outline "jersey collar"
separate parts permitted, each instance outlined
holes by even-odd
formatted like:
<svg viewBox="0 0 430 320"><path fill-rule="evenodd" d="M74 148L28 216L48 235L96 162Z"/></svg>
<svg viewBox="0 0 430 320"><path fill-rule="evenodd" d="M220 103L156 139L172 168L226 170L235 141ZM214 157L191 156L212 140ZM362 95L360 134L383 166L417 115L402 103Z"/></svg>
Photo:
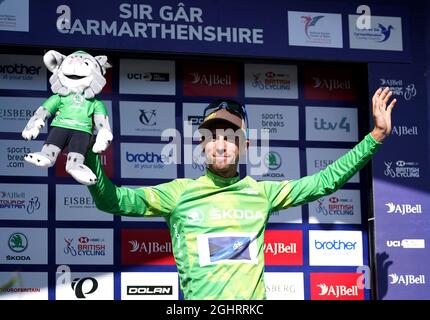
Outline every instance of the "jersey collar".
<svg viewBox="0 0 430 320"><path fill-rule="evenodd" d="M206 175L209 179L213 181L215 185L220 186L227 186L235 183L239 181L240 179L240 177L238 173L234 177L230 178L225 178L215 174L212 172L207 168L206 169Z"/></svg>

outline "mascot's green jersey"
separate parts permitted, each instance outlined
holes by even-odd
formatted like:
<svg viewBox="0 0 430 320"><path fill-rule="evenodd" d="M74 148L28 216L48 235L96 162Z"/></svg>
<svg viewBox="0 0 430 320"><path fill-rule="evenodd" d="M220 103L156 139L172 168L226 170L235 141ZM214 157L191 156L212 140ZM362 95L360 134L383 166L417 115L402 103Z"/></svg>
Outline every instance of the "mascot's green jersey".
<svg viewBox="0 0 430 320"><path fill-rule="evenodd" d="M81 95L73 93L63 97L57 94L53 95L42 104L43 107L47 109L50 114L58 113L49 125L86 132L92 135L93 127L93 114L98 114L107 115L106 107L102 101L96 98L86 99Z"/></svg>
<svg viewBox="0 0 430 320"><path fill-rule="evenodd" d="M87 156L87 164L95 173L98 179L97 184L88 187L98 208L109 213L131 216L164 216L170 230L174 255L179 273L181 289L185 299L265 299L264 270L264 232L270 212L307 203L337 190L365 165L380 145L369 133L365 138L350 151L320 172L300 179L280 182L270 181L258 182L249 176L242 179L238 177L223 178L214 174L208 170L205 175L197 179L177 179L170 182L154 186L135 189L115 186L104 174L98 156L91 152Z"/></svg>

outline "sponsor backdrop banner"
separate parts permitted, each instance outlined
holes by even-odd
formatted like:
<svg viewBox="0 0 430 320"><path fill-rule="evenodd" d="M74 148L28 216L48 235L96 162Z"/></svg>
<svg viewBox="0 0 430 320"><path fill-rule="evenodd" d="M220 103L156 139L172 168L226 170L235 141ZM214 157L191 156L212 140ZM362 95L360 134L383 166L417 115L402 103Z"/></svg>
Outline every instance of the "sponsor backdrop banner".
<svg viewBox="0 0 430 320"><path fill-rule="evenodd" d="M322 170L350 149L366 133L359 124L368 116L367 101L358 99L367 88L359 85L365 77L365 70L360 73L355 65L326 65L315 63L259 63L212 61L208 59L194 62L186 58L163 60L129 58L118 55L108 55L114 67L107 91L100 96L109 108L114 136L113 145L100 157L107 175L117 184L133 188L153 185L184 177L197 178L205 172L204 156L198 149L198 136L195 131L202 118L204 107L216 97L228 97L246 102L250 127L269 133L269 148L261 154L262 132L252 137L249 154L258 154L260 163L246 162L239 167L241 176L250 175L259 180L281 180L296 179ZM54 290L40 291L34 298L55 299L182 299L178 276L173 255L170 234L163 218L118 217L97 210L86 186L75 183L64 170L66 151L59 157L55 168L47 170L29 166L22 158L27 152L40 150L47 133L46 128L36 141L23 141L20 133L34 111L50 94L46 86L48 74L32 81L43 83L45 92L26 90L16 68L7 69L9 80L5 78L0 103L5 106L0 115L1 176L6 180L0 184L0 220L8 223L7 228L2 228L0 240L0 270L7 279L21 265L28 264L29 277L37 277L41 271L55 284ZM358 266L368 264L367 221L363 215L366 209L363 172L355 176L338 192L307 205L271 213L265 237L264 249L267 279L268 299L316 299L326 297L332 299L364 299L370 296L369 290L357 289L352 282ZM42 71L40 55L17 56L13 60L22 70L31 69ZM170 133L178 148L165 148L168 140L161 138L163 130L180 131L179 138ZM312 283L312 275L327 271L327 265L332 272L330 281ZM253 174L251 164L264 166L265 172ZM13 55L2 55L1 65L10 63ZM202 236L198 239L202 245L210 240ZM72 271L68 278L64 276L63 269ZM204 263L209 263L208 257L202 257ZM25 99L20 97L21 91L26 93ZM311 33L314 38L322 35ZM319 287L321 293L313 293Z"/></svg>
<svg viewBox="0 0 430 320"><path fill-rule="evenodd" d="M375 219L374 225L375 233L375 250L377 266L378 284L378 294L380 299L429 299L430 285L429 287L430 272L427 267L430 255L430 238L429 234L430 222L427 215L430 207L429 165L428 142L428 112L426 106L426 96L424 72L425 68L420 66L392 64L370 64L369 69L369 87L384 86L389 86L399 101L398 107L393 116L393 133L390 139L390 144L382 147L382 152L378 153L374 159L373 166L374 209Z"/></svg>
<svg viewBox="0 0 430 320"><path fill-rule="evenodd" d="M88 2L65 2L61 0L44 1L42 6L37 1L21 0L3 0L0 7L0 37L3 43L43 46L116 49L134 50L150 52L171 52L280 58L333 59L347 61L391 61L402 62L410 60L410 50L408 46L409 22L412 16L407 3L391 3L388 7L384 1L372 1L370 14L372 18L363 22L363 11L356 11L359 4L352 2L319 2L308 0L272 0L268 6L265 2L238 0L234 1L224 0L214 2L208 1L148 0L143 3L118 0L106 2L99 0ZM231 79L218 79L226 83L234 79L234 74ZM168 91L163 91L163 95L173 94ZM214 64L215 74L220 71ZM149 70L145 77L152 77ZM134 91L133 86L124 90ZM186 95L191 92L185 87ZM192 77L190 81L200 81ZM195 95L203 95L203 90Z"/></svg>

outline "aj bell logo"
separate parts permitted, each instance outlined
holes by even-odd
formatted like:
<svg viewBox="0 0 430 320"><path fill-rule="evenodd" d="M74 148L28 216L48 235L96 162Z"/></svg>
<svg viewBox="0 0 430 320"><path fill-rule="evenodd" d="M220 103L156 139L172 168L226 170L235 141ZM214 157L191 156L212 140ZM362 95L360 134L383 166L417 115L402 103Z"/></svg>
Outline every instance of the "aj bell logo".
<svg viewBox="0 0 430 320"><path fill-rule="evenodd" d="M390 279L390 284L402 285L406 286L413 285L419 285L426 284L425 277L425 275L417 275L419 276L411 275L399 275L395 273L393 273L389 275Z"/></svg>
<svg viewBox="0 0 430 320"><path fill-rule="evenodd" d="M148 255L152 254L153 253L172 253L172 245L170 242L166 242L162 244L158 242L144 242L140 243L136 240L131 240L127 242L131 245L130 253L139 253L143 252Z"/></svg>
<svg viewBox="0 0 430 320"><path fill-rule="evenodd" d="M77 298L82 299L87 297L85 296L91 294L96 291L98 287L98 283L96 279L91 277L86 277L84 278L76 278L72 281L71 286L74 291ZM84 287L86 288L85 293L84 291Z"/></svg>
<svg viewBox="0 0 430 320"><path fill-rule="evenodd" d="M313 88L318 89L325 89L330 91L337 90L350 90L351 88L351 84L350 80L329 79L325 79L325 78L322 79L318 77L312 77L312 78L314 82Z"/></svg>
<svg viewBox="0 0 430 320"><path fill-rule="evenodd" d="M232 82L231 79L231 75L229 74L219 75L221 74L201 74L197 72L193 72L189 74L192 76L191 84L196 84L200 85L213 86L217 85L218 86L230 86Z"/></svg>
<svg viewBox="0 0 430 320"><path fill-rule="evenodd" d="M404 239L402 240L387 240L386 243L387 247L401 247L405 249L424 249L425 247L425 239Z"/></svg>
<svg viewBox="0 0 430 320"><path fill-rule="evenodd" d="M336 286L332 285L328 286L324 283L316 285L321 289L319 296L329 296L339 298L337 297L344 296L358 296L358 288L357 286L353 286L349 287L344 285L338 285Z"/></svg>
<svg viewBox="0 0 430 320"><path fill-rule="evenodd" d="M421 214L422 212L422 205L418 204L413 205L409 204L395 204L392 202L391 202L384 204L388 207L387 209L387 213L394 214L399 214L403 215L408 214Z"/></svg>

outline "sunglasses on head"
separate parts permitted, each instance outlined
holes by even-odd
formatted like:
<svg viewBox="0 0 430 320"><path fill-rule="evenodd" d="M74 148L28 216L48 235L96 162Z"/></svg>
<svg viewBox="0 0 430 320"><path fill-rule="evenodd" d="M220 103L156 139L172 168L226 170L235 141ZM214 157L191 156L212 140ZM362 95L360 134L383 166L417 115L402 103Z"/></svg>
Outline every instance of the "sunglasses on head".
<svg viewBox="0 0 430 320"><path fill-rule="evenodd" d="M246 135L246 139L248 139L249 135L248 134L248 119L246 109L244 105L242 105L235 101L230 99L219 99L211 103L204 109L204 113L203 118L216 111L222 109L226 109L233 112L238 114L245 122Z"/></svg>

